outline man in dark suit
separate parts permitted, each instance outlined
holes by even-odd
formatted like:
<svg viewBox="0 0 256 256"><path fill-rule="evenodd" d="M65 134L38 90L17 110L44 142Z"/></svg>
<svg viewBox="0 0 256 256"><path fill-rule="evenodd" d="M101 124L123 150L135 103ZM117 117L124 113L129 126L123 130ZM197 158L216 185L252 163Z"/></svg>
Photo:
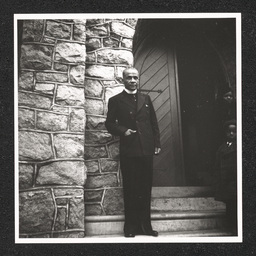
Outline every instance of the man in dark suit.
<svg viewBox="0 0 256 256"><path fill-rule="evenodd" d="M138 71L134 68L128 68L123 71L123 81L125 88L123 92L109 99L107 119L105 124L108 131L112 134L120 137L120 165L122 174L123 182L125 216L124 233L125 237L133 237L138 234L158 236L158 232L152 229L150 215L151 191L152 187L153 165L153 155L160 153L160 138L156 115L149 95L142 94L137 91L139 79Z"/></svg>
<svg viewBox="0 0 256 256"><path fill-rule="evenodd" d="M215 186L215 200L224 202L226 205L226 212L227 228L234 234L232 235L237 235L237 160L236 127L236 120L232 119L225 122L224 127L226 139L218 149L216 155L216 161Z"/></svg>

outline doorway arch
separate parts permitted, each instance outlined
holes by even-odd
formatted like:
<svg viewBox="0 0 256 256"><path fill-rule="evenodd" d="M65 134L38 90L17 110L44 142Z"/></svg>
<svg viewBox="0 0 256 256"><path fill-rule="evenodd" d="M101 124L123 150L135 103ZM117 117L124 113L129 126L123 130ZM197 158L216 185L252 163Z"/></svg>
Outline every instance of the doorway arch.
<svg viewBox="0 0 256 256"><path fill-rule="evenodd" d="M163 20L144 20L138 21L134 39L134 64L140 73L140 90L163 90L160 94L151 91L147 91L151 98L157 114L161 136L162 153L154 159L154 173L153 186L158 187L187 186L206 186L211 184L214 169L215 153L221 142L222 128L217 109L219 91L227 85L227 75L217 53L204 35L203 30L195 30L189 21L171 19Z"/></svg>

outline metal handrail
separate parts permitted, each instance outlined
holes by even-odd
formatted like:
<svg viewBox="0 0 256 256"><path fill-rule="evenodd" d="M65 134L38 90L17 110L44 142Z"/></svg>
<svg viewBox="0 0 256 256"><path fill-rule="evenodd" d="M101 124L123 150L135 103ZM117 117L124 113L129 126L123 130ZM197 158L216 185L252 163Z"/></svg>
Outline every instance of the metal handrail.
<svg viewBox="0 0 256 256"><path fill-rule="evenodd" d="M164 91L160 90L155 90L151 89L153 90L145 89L138 89L138 91L154 92L161 93Z"/></svg>

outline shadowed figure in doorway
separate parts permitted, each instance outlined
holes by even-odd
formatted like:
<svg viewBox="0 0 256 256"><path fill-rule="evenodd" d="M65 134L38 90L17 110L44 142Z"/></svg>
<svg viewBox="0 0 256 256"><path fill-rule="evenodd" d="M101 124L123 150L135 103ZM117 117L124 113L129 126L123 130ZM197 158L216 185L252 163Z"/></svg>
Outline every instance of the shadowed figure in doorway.
<svg viewBox="0 0 256 256"><path fill-rule="evenodd" d="M237 157L236 130L236 120L233 119L225 122L224 127L226 139L217 151L216 156L216 168L215 191L215 200L224 202L226 205L226 221L228 230L232 232L233 235L237 235L237 161L236 163Z"/></svg>

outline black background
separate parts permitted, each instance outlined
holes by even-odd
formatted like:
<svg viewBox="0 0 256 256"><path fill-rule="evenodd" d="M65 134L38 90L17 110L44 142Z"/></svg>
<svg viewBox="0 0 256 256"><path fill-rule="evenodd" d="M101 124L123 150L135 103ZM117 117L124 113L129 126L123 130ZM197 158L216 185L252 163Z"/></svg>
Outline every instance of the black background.
<svg viewBox="0 0 256 256"><path fill-rule="evenodd" d="M255 241L256 217L254 206L256 202L255 175L255 148L256 144L254 130L256 119L255 96L256 78L255 64L256 34L256 2L252 0L227 1L192 0L188 1L182 0L136 0L132 1L110 0L83 0L63 1L17 0L1 1L0 7L1 19L0 39L1 43L0 72L0 93L1 97L0 106L1 136L0 157L1 161L0 170L1 177L0 210L1 221L0 226L1 235L0 239L0 255L7 255L83 255L91 256L98 255L110 256L117 255L155 255L180 255L184 256L191 255L256 255ZM13 15L21 13L199 13L216 12L220 13L237 12L242 14L242 97L243 116L242 120L243 128L243 243L211 243L207 244L201 243L163 244L159 243L153 244L15 244L14 237L14 112L14 58Z"/></svg>

